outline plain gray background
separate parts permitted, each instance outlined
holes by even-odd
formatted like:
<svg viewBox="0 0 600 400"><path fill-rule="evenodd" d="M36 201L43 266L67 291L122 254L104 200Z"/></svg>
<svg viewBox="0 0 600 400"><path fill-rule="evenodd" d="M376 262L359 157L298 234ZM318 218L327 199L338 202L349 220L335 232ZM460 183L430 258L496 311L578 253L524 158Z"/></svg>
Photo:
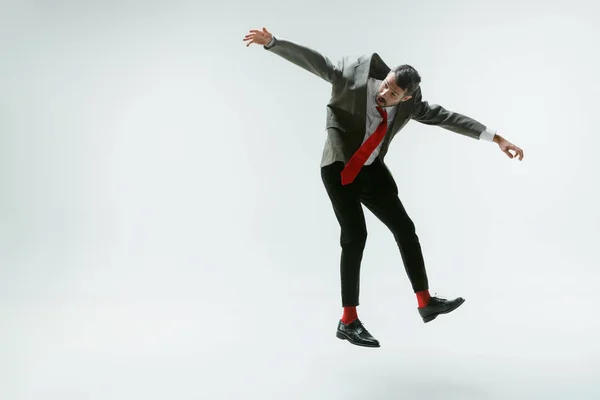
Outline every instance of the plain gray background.
<svg viewBox="0 0 600 400"><path fill-rule="evenodd" d="M598 5L590 1L401 1L382 3L352 1L256 1L202 2L142 1L3 1L0 19L0 316L0 396L3 400L130 399L594 399L600 397L600 330L596 313L600 205L598 147ZM244 47L244 34L264 26L278 36L314 48L334 60L346 54L378 52L390 66L407 62L420 70L424 99L477 119L525 150L524 161L510 160L497 146L411 121L395 139L387 156L404 204L418 229L434 294L468 299L458 311L423 325L392 234L367 211L369 235L364 258L359 316L383 345L379 350L355 347L334 337L341 311L339 288L339 229L319 176L329 84L258 46Z"/></svg>

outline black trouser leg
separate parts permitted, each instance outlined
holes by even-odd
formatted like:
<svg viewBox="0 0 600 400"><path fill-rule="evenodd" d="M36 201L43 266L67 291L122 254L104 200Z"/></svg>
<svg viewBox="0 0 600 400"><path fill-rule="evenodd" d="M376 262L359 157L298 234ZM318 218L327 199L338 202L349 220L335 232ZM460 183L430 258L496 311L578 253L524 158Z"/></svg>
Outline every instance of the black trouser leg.
<svg viewBox="0 0 600 400"><path fill-rule="evenodd" d="M342 306L359 306L360 281L360 269L367 236L366 224L362 207L356 185L341 186L340 173L344 165L340 163L336 163L329 166L322 168L321 172L324 185L332 204L335 215L341 228L340 237L341 252L340 269L341 288Z"/></svg>
<svg viewBox="0 0 600 400"><path fill-rule="evenodd" d="M415 232L415 227L399 199L397 186L392 176L380 160L376 160L372 165L365 166L351 185L341 186L340 172L343 168L343 163L335 163L321 169L322 179L341 229L340 243L342 248L340 271L341 279L342 300L343 306L359 304L360 268L367 235L362 203L380 220L388 227L393 234L398 245L408 277L415 292L428 289L428 281L419 239Z"/></svg>
<svg viewBox="0 0 600 400"><path fill-rule="evenodd" d="M392 176L383 165L374 164L372 169L367 170L369 182L362 187L361 194L361 201L378 219L386 225L393 234L401 255L406 272L415 293L429 288L424 259L420 242L415 230L415 225L407 213L398 196L398 190Z"/></svg>

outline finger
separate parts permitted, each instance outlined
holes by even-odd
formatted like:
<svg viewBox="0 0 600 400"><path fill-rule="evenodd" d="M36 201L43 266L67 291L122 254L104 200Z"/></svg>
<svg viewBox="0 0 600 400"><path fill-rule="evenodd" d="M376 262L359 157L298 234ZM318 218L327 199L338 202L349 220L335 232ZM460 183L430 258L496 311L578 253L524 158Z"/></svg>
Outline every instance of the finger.
<svg viewBox="0 0 600 400"><path fill-rule="evenodd" d="M249 35L244 38L246 40L258 40L256 39L260 38L260 36L254 35Z"/></svg>
<svg viewBox="0 0 600 400"><path fill-rule="evenodd" d="M515 157L518 157L520 161L522 158L522 150L519 148L515 146L514 145Z"/></svg>
<svg viewBox="0 0 600 400"><path fill-rule="evenodd" d="M513 156L508 149L504 151L507 155L508 157L512 159L513 157Z"/></svg>

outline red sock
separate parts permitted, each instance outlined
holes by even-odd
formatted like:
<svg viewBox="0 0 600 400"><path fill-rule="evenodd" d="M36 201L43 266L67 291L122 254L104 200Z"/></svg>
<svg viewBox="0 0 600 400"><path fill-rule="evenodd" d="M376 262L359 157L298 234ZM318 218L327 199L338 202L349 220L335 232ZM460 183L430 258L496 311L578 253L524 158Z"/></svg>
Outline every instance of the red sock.
<svg viewBox="0 0 600 400"><path fill-rule="evenodd" d="M416 292L416 294L418 302L418 307L421 308L427 306L431 296L428 290L424 290L422 291Z"/></svg>
<svg viewBox="0 0 600 400"><path fill-rule="evenodd" d="M341 319L341 321L345 324L347 324L357 319L358 319L357 313L356 306L345 306L347 307L343 307L343 315Z"/></svg>

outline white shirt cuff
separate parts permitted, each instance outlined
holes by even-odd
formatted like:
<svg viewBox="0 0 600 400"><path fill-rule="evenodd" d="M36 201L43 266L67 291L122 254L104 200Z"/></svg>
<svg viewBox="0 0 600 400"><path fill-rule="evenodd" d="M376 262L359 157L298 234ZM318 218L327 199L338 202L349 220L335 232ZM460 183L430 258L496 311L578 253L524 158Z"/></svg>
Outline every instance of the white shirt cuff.
<svg viewBox="0 0 600 400"><path fill-rule="evenodd" d="M274 44L275 40L275 36L272 36L272 38L270 42L265 47L265 48L270 49Z"/></svg>
<svg viewBox="0 0 600 400"><path fill-rule="evenodd" d="M480 140L483 140L493 142L494 137L497 131L498 130L494 129L487 128L481 133L480 138Z"/></svg>

